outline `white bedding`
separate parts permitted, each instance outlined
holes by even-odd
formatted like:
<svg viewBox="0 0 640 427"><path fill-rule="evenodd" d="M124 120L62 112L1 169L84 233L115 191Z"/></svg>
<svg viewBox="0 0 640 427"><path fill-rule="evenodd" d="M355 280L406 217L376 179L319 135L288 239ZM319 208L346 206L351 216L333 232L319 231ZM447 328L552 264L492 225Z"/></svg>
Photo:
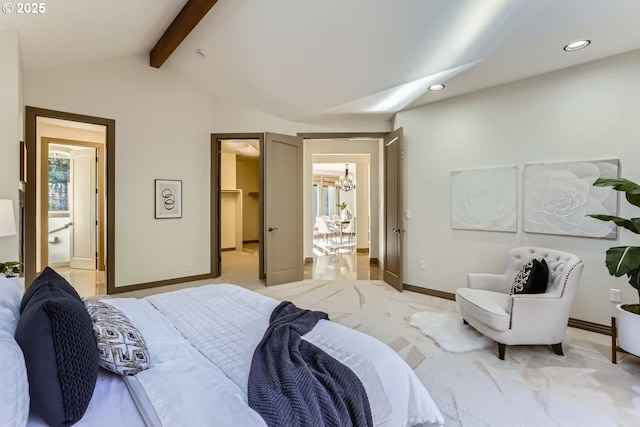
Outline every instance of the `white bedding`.
<svg viewBox="0 0 640 427"><path fill-rule="evenodd" d="M125 380L144 418L153 426L232 425L264 426L262 418L247 405L247 383L253 351L265 332L272 310L278 305L278 301L234 285L210 285L150 296L142 300L117 298L104 300L124 312L142 333L147 343L151 357L151 368ZM305 338L348 366L360 377L368 392L375 426L442 425L443 418L428 392L405 362L390 348L374 338L332 322L320 321Z"/></svg>
<svg viewBox="0 0 640 427"><path fill-rule="evenodd" d="M146 427L146 423L140 414L125 385L120 376L102 369L100 369L95 389L87 410L84 415L73 427L110 427L115 426L138 427ZM32 414L28 417L27 427L47 427L47 424L38 417Z"/></svg>

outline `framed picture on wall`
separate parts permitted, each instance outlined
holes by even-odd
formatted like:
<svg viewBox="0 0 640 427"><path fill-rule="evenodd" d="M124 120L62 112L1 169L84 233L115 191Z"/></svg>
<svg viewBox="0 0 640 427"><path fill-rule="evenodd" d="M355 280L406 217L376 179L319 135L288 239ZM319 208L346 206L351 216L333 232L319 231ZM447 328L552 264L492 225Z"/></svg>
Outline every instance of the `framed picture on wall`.
<svg viewBox="0 0 640 427"><path fill-rule="evenodd" d="M506 167L451 171L451 229L517 232L517 166Z"/></svg>
<svg viewBox="0 0 640 427"><path fill-rule="evenodd" d="M181 206L182 202L182 180L177 180L155 179L155 219L176 218L182 218L182 210Z"/></svg>
<svg viewBox="0 0 640 427"><path fill-rule="evenodd" d="M618 158L605 160L583 161L537 164L527 164L524 168L524 187L523 200L524 232L612 239L617 238L617 226L612 222L603 222L587 216L589 214L597 214L618 215L618 193L610 188L592 186L597 178L618 178L620 166Z"/></svg>

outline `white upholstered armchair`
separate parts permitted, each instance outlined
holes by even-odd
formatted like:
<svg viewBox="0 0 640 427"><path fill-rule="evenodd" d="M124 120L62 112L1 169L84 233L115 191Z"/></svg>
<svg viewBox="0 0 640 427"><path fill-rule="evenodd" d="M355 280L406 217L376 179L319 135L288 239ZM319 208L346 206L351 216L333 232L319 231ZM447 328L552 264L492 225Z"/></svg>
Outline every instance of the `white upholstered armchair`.
<svg viewBox="0 0 640 427"><path fill-rule="evenodd" d="M468 287L456 289L456 297L463 320L484 335L498 342L499 346L499 358L504 360L506 345L550 345L556 354L563 355L561 343L564 339L571 307L583 269L583 262L578 256L557 250L534 247L519 247L507 252L505 274L468 273ZM511 294L511 289L515 278L523 266L531 260L544 258L548 268L547 290L543 293L531 294Z"/></svg>

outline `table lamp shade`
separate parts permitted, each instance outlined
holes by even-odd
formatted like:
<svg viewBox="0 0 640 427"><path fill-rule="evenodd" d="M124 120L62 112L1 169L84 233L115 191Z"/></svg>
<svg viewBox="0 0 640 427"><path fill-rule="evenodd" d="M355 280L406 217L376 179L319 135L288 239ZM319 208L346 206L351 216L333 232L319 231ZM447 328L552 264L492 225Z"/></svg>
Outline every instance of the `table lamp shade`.
<svg viewBox="0 0 640 427"><path fill-rule="evenodd" d="M7 236L11 236L16 234L16 228L15 219L12 200L8 199L0 199L0 237Z"/></svg>

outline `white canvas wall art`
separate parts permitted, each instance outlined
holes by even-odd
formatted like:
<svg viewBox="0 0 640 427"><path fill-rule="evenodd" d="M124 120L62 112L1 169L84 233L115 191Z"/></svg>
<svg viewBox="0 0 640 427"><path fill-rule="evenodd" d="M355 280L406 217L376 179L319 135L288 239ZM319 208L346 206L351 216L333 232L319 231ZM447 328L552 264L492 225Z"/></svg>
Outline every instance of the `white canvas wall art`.
<svg viewBox="0 0 640 427"><path fill-rule="evenodd" d="M607 160L525 165L524 172L524 232L604 238L616 239L617 227L611 222L602 222L586 216L590 214L604 214L617 215L617 193L609 187L596 187L592 185L597 178L617 178L619 173L619 159Z"/></svg>
<svg viewBox="0 0 640 427"><path fill-rule="evenodd" d="M517 230L517 167L511 167L491 168L472 170L451 171L451 227L455 229L480 230L514 232Z"/></svg>

